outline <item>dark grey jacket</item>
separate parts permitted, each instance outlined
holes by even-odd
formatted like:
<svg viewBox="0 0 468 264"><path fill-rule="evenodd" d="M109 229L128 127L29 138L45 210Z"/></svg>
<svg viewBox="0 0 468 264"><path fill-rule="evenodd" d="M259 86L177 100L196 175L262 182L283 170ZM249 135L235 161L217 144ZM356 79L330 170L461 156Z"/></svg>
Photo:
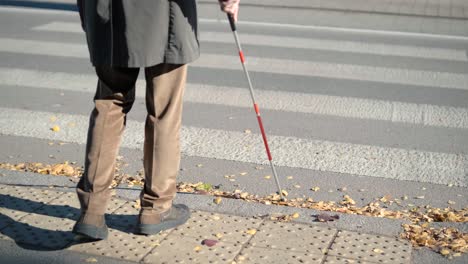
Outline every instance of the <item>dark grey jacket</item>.
<svg viewBox="0 0 468 264"><path fill-rule="evenodd" d="M145 67L152 66L160 63L185 64L193 61L199 57L198 24L196 0L77 0L82 26L86 33L91 62L96 66Z"/></svg>

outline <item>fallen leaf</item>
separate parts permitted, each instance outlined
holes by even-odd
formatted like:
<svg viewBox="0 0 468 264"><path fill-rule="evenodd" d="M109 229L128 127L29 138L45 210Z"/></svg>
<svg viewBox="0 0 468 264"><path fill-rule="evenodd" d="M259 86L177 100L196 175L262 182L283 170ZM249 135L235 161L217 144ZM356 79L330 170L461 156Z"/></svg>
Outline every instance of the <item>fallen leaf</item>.
<svg viewBox="0 0 468 264"><path fill-rule="evenodd" d="M283 196L288 196L288 192L286 190L282 190L281 192Z"/></svg>
<svg viewBox="0 0 468 264"><path fill-rule="evenodd" d="M300 217L301 216L297 213L295 213L290 216L295 219L296 219Z"/></svg>
<svg viewBox="0 0 468 264"><path fill-rule="evenodd" d="M99 261L95 258L93 257L92 257L85 259L85 262L90 263L94 263Z"/></svg>
<svg viewBox="0 0 468 264"><path fill-rule="evenodd" d="M203 164L197 164L196 166L200 168L201 167L203 167Z"/></svg>
<svg viewBox="0 0 468 264"><path fill-rule="evenodd" d="M415 199L425 199L425 196L416 196Z"/></svg>
<svg viewBox="0 0 468 264"><path fill-rule="evenodd" d="M199 251L202 249L200 246L196 246L194 249L194 251L198 252Z"/></svg>
<svg viewBox="0 0 468 264"><path fill-rule="evenodd" d="M372 251L376 253L383 253L383 250L382 250L378 248L374 248Z"/></svg>
<svg viewBox="0 0 468 264"><path fill-rule="evenodd" d="M271 177L271 175L267 175L263 177L266 179L270 179Z"/></svg>
<svg viewBox="0 0 468 264"><path fill-rule="evenodd" d="M295 188L301 188L301 186L299 185L294 185Z"/></svg>
<svg viewBox="0 0 468 264"><path fill-rule="evenodd" d="M319 191L321 189L318 187L312 187L311 190L315 192Z"/></svg>
<svg viewBox="0 0 468 264"><path fill-rule="evenodd" d="M347 191L347 187L343 187L339 189L338 190L338 191L342 191L343 192Z"/></svg>
<svg viewBox="0 0 468 264"><path fill-rule="evenodd" d="M447 203L451 205L457 204L456 203L456 202L449 200Z"/></svg>
<svg viewBox="0 0 468 264"><path fill-rule="evenodd" d="M219 233L215 234L215 235L218 239L223 237L223 234Z"/></svg>
<svg viewBox="0 0 468 264"><path fill-rule="evenodd" d="M203 245L207 245L205 246L211 247L217 244L219 241L211 239L205 239L200 243Z"/></svg>
<svg viewBox="0 0 468 264"><path fill-rule="evenodd" d="M220 204L222 200L222 198L221 197L217 197L214 199L214 203L216 204Z"/></svg>
<svg viewBox="0 0 468 264"><path fill-rule="evenodd" d="M243 176L247 175L247 172L241 172L240 175Z"/></svg>
<svg viewBox="0 0 468 264"><path fill-rule="evenodd" d="M60 131L60 127L56 125L54 126L50 129L54 132L59 132Z"/></svg>
<svg viewBox="0 0 468 264"><path fill-rule="evenodd" d="M450 250L449 250L445 248L441 250L440 249L440 254L444 256L445 256L450 254Z"/></svg>
<svg viewBox="0 0 468 264"><path fill-rule="evenodd" d="M139 198L138 200L136 200L132 207L136 209L140 209L141 207L141 202Z"/></svg>
<svg viewBox="0 0 468 264"><path fill-rule="evenodd" d="M343 199L340 203L342 205L355 205L356 203L349 195L345 195L344 194Z"/></svg>
<svg viewBox="0 0 468 264"><path fill-rule="evenodd" d="M243 131L245 132L243 133L250 134L251 134L251 130L247 129Z"/></svg>
<svg viewBox="0 0 468 264"><path fill-rule="evenodd" d="M316 217L316 221L323 222L329 222L334 221L339 219L339 216L337 215L320 214L319 214L314 216Z"/></svg>
<svg viewBox="0 0 468 264"><path fill-rule="evenodd" d="M246 231L246 233L251 235L255 235L257 231L256 229L250 229Z"/></svg>
<svg viewBox="0 0 468 264"><path fill-rule="evenodd" d="M289 180L292 180L293 178L293 176L287 176L288 181Z"/></svg>

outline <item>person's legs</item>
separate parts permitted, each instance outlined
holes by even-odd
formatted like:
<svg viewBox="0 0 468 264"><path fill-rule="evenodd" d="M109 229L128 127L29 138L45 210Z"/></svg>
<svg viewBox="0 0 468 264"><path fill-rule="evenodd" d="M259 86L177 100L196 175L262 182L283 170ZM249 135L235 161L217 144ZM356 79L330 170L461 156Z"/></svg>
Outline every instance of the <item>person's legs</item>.
<svg viewBox="0 0 468 264"><path fill-rule="evenodd" d="M74 231L78 233L84 233L89 236L97 238L104 238L105 234L97 231L106 229L104 221L104 216L110 196L110 186L114 176L115 162L126 120L126 115L130 110L135 99L135 85L139 70L138 68L124 68L96 67L96 72L99 78L97 89L94 99L95 105L90 117L87 139L85 163L84 172L77 186L77 192L81 207L81 217L75 226ZM100 229L93 228L98 226Z"/></svg>
<svg viewBox="0 0 468 264"><path fill-rule="evenodd" d="M183 97L185 86L187 69L186 65L161 64L144 69L147 82L146 101L148 113L145 126L144 161L145 183L140 196L141 200L140 225L147 225L158 224L169 218L188 218L189 214L187 207L173 207L172 202L176 193L176 178L180 163L180 134L182 114ZM178 223L173 222L173 224L181 224L187 219L180 219ZM162 229L172 226L169 224Z"/></svg>

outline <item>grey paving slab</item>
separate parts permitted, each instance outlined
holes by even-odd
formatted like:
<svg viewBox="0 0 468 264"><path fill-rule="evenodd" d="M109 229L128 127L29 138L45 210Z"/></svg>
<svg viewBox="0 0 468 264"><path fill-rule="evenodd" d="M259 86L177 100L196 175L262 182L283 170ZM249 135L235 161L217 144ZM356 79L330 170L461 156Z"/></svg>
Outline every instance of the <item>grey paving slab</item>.
<svg viewBox="0 0 468 264"><path fill-rule="evenodd" d="M129 201L123 203L120 207L115 210L110 214L106 216L106 220L110 226L115 226L124 228L128 230L133 230L136 226L138 218L139 210L137 206L135 201Z"/></svg>
<svg viewBox="0 0 468 264"><path fill-rule="evenodd" d="M0 229L1 229L8 225L17 221L28 214L41 207L46 203L62 194L63 193L51 191L35 189L33 188L13 186L4 185L0 185Z"/></svg>
<svg viewBox="0 0 468 264"><path fill-rule="evenodd" d="M43 264L86 263L91 263L93 260L100 264L136 264L134 262L118 260L113 258L90 255L72 251L62 251L58 250L48 251L42 251L36 250L19 245L12 241L4 240L0 240L0 250L1 262L7 264L27 264L31 263L38 264Z"/></svg>
<svg viewBox="0 0 468 264"><path fill-rule="evenodd" d="M333 256L327 256L324 262L324 264L355 264L353 263L360 264L370 264L373 262L368 262L359 260L349 259Z"/></svg>
<svg viewBox="0 0 468 264"><path fill-rule="evenodd" d="M110 229L108 239L94 242L84 243L80 243L79 241L75 241L68 249L68 250L80 252L88 254L115 258L118 259L130 261L139 261L145 257L154 247L158 246L163 239L167 236L168 232L163 232L157 235L147 236L137 235L130 233L123 232L114 229Z"/></svg>
<svg viewBox="0 0 468 264"><path fill-rule="evenodd" d="M246 231L253 229L257 230L263 220L261 219L242 217L238 216L207 212L195 211L187 223L182 226L175 229L173 233L174 235L191 237L196 238L200 241L204 239L215 239L220 241L232 243L238 245L246 242L253 236Z"/></svg>
<svg viewBox="0 0 468 264"><path fill-rule="evenodd" d="M365 261L383 263L390 263L394 264L401 263L410 263L411 259L411 245L406 241L394 238L382 236L345 231L341 231L340 230L329 251L329 255L336 256L342 258Z"/></svg>
<svg viewBox="0 0 468 264"><path fill-rule="evenodd" d="M64 215L61 217L51 217L40 214L29 214L19 221L12 224L0 232L12 239L17 243L33 245L39 248L54 249L63 249L71 242L74 236L71 232L72 227L75 221L65 218L73 214L68 210L60 210L59 213Z"/></svg>
<svg viewBox="0 0 468 264"><path fill-rule="evenodd" d="M231 262L241 249L242 244L234 244L222 241L211 247L201 245L201 240L197 238L186 236L182 236L174 234L171 234L164 240L143 259L144 263L158 263L162 264L183 263L231 263Z"/></svg>
<svg viewBox="0 0 468 264"><path fill-rule="evenodd" d="M289 250L271 249L255 247L245 247L241 252L235 259L236 263L241 264L241 263L258 264L268 263L275 264L297 263L310 264L321 264L323 260L323 255L315 255L310 253L290 251Z"/></svg>
<svg viewBox="0 0 468 264"><path fill-rule="evenodd" d="M260 227L257 233L249 242L249 246L273 249L279 249L296 252L304 252L319 255L324 253L333 239L337 231L336 229L315 225L310 225L265 221ZM288 240L288 244L284 242Z"/></svg>

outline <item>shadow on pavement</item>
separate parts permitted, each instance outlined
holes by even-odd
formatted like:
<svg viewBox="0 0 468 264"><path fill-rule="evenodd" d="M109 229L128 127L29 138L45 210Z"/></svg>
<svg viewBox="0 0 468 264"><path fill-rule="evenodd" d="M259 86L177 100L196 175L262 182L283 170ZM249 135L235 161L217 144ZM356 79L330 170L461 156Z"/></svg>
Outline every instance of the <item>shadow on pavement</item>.
<svg viewBox="0 0 468 264"><path fill-rule="evenodd" d="M75 2L67 3L45 2L32 1L22 0L0 0L0 6L26 7L44 9L60 10L71 11L78 11L77 7Z"/></svg>
<svg viewBox="0 0 468 264"><path fill-rule="evenodd" d="M80 215L80 210L76 208L66 205L53 205L8 195L0 194L0 235L6 236L14 240L17 245L25 249L32 249L42 251L51 251L64 249L76 244L93 242L93 240L86 239L80 236L76 236L71 232L73 225ZM136 215L106 215L106 220L108 227L117 230L127 233L133 233L137 218Z"/></svg>

